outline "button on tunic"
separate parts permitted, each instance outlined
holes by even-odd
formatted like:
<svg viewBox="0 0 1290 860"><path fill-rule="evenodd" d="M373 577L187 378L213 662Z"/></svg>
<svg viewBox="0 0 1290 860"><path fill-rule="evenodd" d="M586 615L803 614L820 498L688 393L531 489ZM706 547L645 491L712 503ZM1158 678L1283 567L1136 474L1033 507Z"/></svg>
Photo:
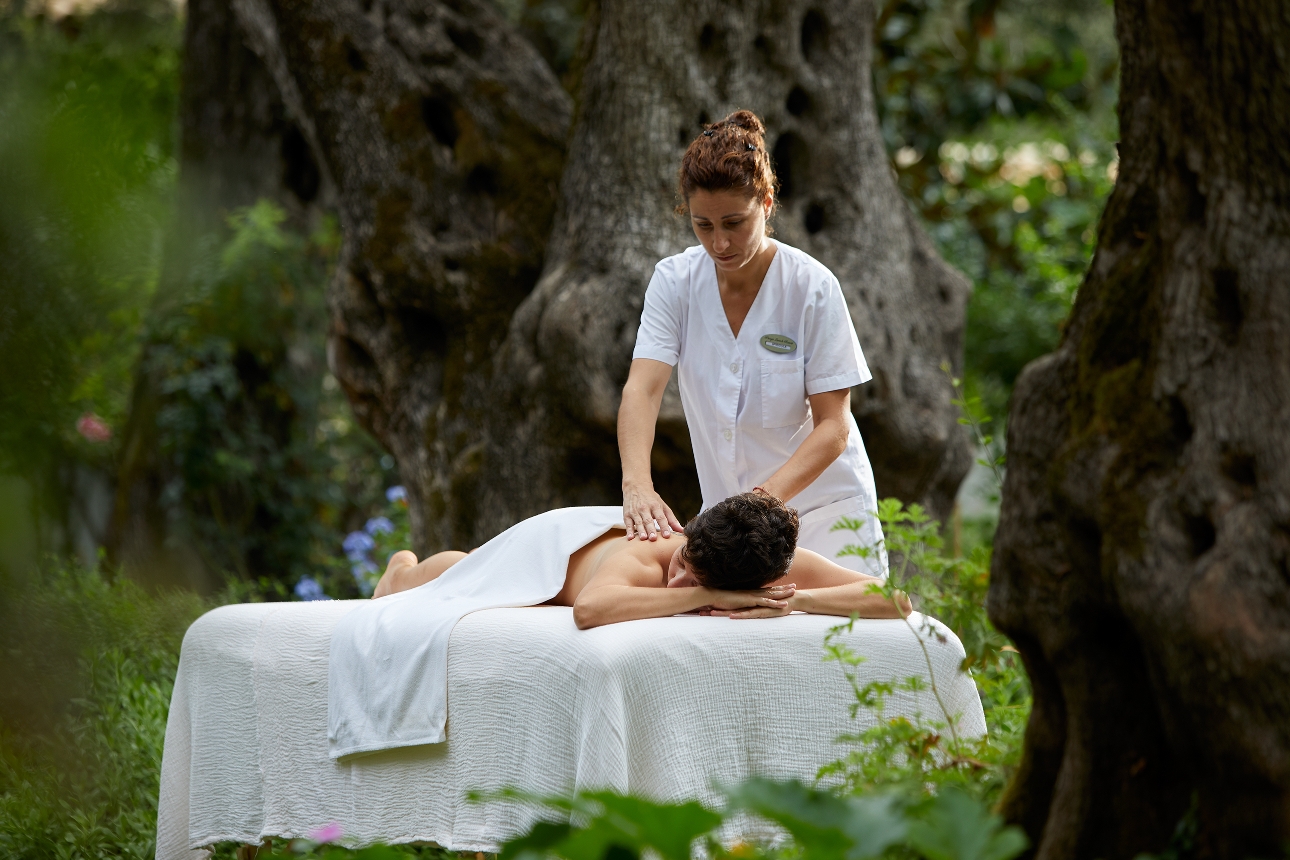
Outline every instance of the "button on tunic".
<svg viewBox="0 0 1290 860"><path fill-rule="evenodd" d="M689 427L705 509L726 498L764 483L788 460L814 428L807 396L855 386L871 379L838 281L826 267L799 250L775 241L776 253L737 337L733 334L721 302L714 261L699 245L659 262L647 290L633 358L654 359L677 367L682 402ZM834 558L843 543L876 544L882 533L869 515L877 506L872 472L857 425L849 412L847 449L809 486L789 502L802 514L800 544ZM831 524L843 515L867 520L861 534L829 532ZM883 571L842 558L838 562L879 574Z"/></svg>

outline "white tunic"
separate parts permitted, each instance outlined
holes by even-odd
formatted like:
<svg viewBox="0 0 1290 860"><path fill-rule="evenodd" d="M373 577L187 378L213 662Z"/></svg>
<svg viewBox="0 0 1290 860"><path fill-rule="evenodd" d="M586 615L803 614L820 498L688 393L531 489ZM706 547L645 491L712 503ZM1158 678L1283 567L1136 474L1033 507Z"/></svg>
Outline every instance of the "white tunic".
<svg viewBox="0 0 1290 860"><path fill-rule="evenodd" d="M691 435L704 508L766 482L787 461L814 428L807 396L856 386L871 379L839 282L826 267L798 249L775 241L777 251L737 338L732 331L720 299L715 263L700 245L658 262L647 291L633 358L653 359L677 367L682 402ZM878 506L871 467L855 420L849 413L847 448L815 481L790 501L803 517L799 545L833 558L846 542L878 546L882 533L872 515ZM829 530L842 515L867 521L860 534ZM835 560L855 569L882 575L886 566L843 557Z"/></svg>

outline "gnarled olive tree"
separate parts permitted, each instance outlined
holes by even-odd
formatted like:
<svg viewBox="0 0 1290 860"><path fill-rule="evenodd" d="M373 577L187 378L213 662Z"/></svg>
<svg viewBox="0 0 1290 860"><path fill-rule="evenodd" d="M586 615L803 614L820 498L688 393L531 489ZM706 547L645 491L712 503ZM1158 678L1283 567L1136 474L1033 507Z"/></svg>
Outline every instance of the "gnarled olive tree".
<svg viewBox="0 0 1290 860"><path fill-rule="evenodd" d="M1195 796L1198 857L1280 856L1290 835L1290 82L1290 6L1254 0L1182 3L1117 0L1117 25L1122 54L1119 179L1100 226L1097 252L1058 351L1030 365L1017 385L1008 431L1009 458L989 603L992 619L1015 640L1032 679L1035 697L1021 769L1003 804L1003 813L1029 830L1040 857L1126 857L1163 848Z"/></svg>
<svg viewBox="0 0 1290 860"><path fill-rule="evenodd" d="M701 123L740 106L764 115L783 183L777 235L820 258L841 280L876 380L859 389L853 408L866 438L881 492L927 502L943 516L971 459L939 365L960 363L967 282L938 258L898 193L879 135L869 77L873 11L870 2L763 0L592 4L585 36L577 114L570 136L571 103L541 59L483 0L232 0L236 15L336 191L344 244L332 290L332 366L364 423L396 455L409 493L418 550L474 545L517 520L555 505L617 502L621 498L613 421L652 264L696 241L674 213L674 165ZM657 483L683 513L697 511L698 493L678 398L666 400L655 465Z"/></svg>

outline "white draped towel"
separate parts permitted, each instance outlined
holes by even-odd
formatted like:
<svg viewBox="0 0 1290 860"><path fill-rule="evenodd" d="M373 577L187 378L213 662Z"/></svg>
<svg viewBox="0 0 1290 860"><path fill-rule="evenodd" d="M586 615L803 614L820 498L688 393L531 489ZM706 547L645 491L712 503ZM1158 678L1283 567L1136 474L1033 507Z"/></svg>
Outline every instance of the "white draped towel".
<svg viewBox="0 0 1290 860"><path fill-rule="evenodd" d="M535 606L555 596L563 588L570 554L622 523L622 507L567 507L537 515L511 527L423 586L373 601L341 619L332 635L329 682L329 754L334 758L357 753L443 742L447 717L448 647L453 628L468 613L494 608Z"/></svg>

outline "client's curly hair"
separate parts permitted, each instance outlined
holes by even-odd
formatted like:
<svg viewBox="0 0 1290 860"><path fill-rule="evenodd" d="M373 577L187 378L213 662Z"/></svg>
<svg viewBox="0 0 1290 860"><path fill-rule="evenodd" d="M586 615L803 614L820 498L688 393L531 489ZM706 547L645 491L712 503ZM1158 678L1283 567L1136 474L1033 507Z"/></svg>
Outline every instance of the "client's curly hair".
<svg viewBox="0 0 1290 860"><path fill-rule="evenodd" d="M761 588L786 574L793 560L799 528L798 513L773 496L749 492L730 497L696 516L685 527L686 544L682 552L696 579L703 586L725 590L747 590Z"/></svg>

